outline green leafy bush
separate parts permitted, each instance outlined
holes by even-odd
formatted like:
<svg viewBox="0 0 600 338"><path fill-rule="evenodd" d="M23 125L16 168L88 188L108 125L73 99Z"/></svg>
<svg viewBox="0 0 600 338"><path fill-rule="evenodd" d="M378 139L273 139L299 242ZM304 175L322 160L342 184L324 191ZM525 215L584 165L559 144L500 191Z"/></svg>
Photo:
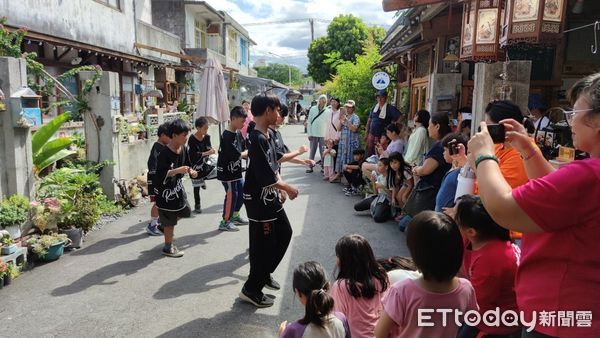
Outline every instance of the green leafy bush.
<svg viewBox="0 0 600 338"><path fill-rule="evenodd" d="M20 224L27 220L29 213L29 201L26 197L17 195L13 195L5 199L0 202L0 226L3 227Z"/></svg>
<svg viewBox="0 0 600 338"><path fill-rule="evenodd" d="M114 215L119 213L120 208L114 204L110 204L103 192L99 182L99 178L97 174L83 170L68 168L60 168L43 178L40 182L36 194L36 198L41 200L51 197L57 198L61 202L62 208L61 215L58 225L61 228L67 228L73 226L81 228L86 232L90 231L98 221L101 215L106 214Z"/></svg>

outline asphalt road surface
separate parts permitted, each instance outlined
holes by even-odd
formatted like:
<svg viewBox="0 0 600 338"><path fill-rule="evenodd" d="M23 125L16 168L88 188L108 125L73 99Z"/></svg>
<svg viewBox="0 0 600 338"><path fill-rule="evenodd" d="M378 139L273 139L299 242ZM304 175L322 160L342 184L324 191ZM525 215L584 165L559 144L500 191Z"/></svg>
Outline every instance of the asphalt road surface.
<svg viewBox="0 0 600 338"><path fill-rule="evenodd" d="M279 324L285 320L292 321L303 317L304 310L292 292L292 271L298 263L310 260L320 261L333 279L335 264L334 248L338 239L345 234L358 233L368 238L377 256L407 255L404 235L398 231L394 223L377 224L366 214L357 214L351 206L361 198L343 196L342 185L323 182L318 171L307 175L304 167L286 163L283 167L283 180L298 187L301 192L296 200L286 202L285 208L295 232L286 255L274 275L283 289L267 292L276 296L275 306L261 310L239 300L238 295L249 271L247 226L235 233L218 231L224 194L220 181L209 181L207 190L201 190L203 213L181 221L175 230L176 245L186 253L181 259L161 256L162 237L149 237L144 231L149 212L149 204L139 207L120 219L90 234L81 249L67 253L57 261L37 266L23 274L8 287L0 290L0 337L45 337L60 336L83 337L276 337ZM301 125L289 125L282 128L283 137L292 150L308 142ZM190 181L186 185L192 201Z"/></svg>

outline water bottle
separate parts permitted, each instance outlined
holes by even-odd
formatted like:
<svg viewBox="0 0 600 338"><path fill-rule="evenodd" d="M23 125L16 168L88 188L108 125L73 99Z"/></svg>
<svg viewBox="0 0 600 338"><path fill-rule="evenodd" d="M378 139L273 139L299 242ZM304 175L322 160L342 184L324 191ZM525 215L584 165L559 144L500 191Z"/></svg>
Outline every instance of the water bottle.
<svg viewBox="0 0 600 338"><path fill-rule="evenodd" d="M462 167L458 176L457 187L454 200L456 201L458 198L468 194L474 194L475 173L471 167L467 163L463 168Z"/></svg>

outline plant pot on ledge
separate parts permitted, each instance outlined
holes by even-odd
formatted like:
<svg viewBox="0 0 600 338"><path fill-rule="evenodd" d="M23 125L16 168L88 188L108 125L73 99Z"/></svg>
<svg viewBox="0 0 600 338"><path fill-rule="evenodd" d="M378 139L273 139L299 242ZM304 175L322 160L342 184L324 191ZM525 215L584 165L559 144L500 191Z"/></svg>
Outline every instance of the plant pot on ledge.
<svg viewBox="0 0 600 338"><path fill-rule="evenodd" d="M17 249L17 245L15 244L11 244L9 245L3 245L0 250L1 255L9 255L14 253Z"/></svg>

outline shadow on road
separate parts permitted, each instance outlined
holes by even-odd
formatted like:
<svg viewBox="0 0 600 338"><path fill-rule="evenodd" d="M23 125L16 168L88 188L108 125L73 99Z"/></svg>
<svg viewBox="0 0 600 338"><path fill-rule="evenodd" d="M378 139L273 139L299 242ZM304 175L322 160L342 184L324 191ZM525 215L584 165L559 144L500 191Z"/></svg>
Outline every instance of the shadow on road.
<svg viewBox="0 0 600 338"><path fill-rule="evenodd" d="M270 323L277 322L277 316L268 315L256 312L261 311L252 306L237 299L232 305L229 311L219 313L211 318L199 318L186 323L158 336L159 338L198 337L224 338L239 337L277 337L277 326L273 327L265 326L266 323Z"/></svg>
<svg viewBox="0 0 600 338"><path fill-rule="evenodd" d="M163 285L154 295L154 299L165 299L176 298L183 295L203 293L226 285L235 285L246 279L246 276L242 276L234 273L234 271L247 264L248 251L235 256L230 260L202 266L174 280ZM211 283L224 279L232 279L234 280L224 281L217 283Z"/></svg>
<svg viewBox="0 0 600 338"><path fill-rule="evenodd" d="M101 240L83 248L76 251L72 251L69 255L77 256L104 253L109 250L125 245L130 244L138 240L143 239L149 237L145 232L131 236L115 238L109 238Z"/></svg>
<svg viewBox="0 0 600 338"><path fill-rule="evenodd" d="M157 259L164 257L159 250L163 245L159 245L150 250L140 252L140 255L131 260L123 261L104 266L94 271L87 274L69 285L59 287L51 291L51 296L64 296L81 292L95 285L112 285L118 283L118 281L107 281L115 277L122 275L126 276L131 275L146 267Z"/></svg>
<svg viewBox="0 0 600 338"><path fill-rule="evenodd" d="M134 259L121 261L108 265L102 267L83 276L69 285L61 286L51 291L52 296L64 296L81 292L95 285L113 285L119 281L107 281L113 278L122 275L127 276L132 275L143 269L158 259L165 258L161 253L162 243L149 250L143 251ZM218 230L214 231L181 237L175 240L179 248L188 248L193 246L207 243L207 239L220 234ZM131 238L140 238L147 237L146 233L134 236L130 236L123 239L109 239L98 242L102 244L96 248L92 248L95 244L89 247L95 250L107 250L114 247L111 243L115 241L120 245L127 244L127 240L122 243L118 241L129 238L131 243Z"/></svg>

